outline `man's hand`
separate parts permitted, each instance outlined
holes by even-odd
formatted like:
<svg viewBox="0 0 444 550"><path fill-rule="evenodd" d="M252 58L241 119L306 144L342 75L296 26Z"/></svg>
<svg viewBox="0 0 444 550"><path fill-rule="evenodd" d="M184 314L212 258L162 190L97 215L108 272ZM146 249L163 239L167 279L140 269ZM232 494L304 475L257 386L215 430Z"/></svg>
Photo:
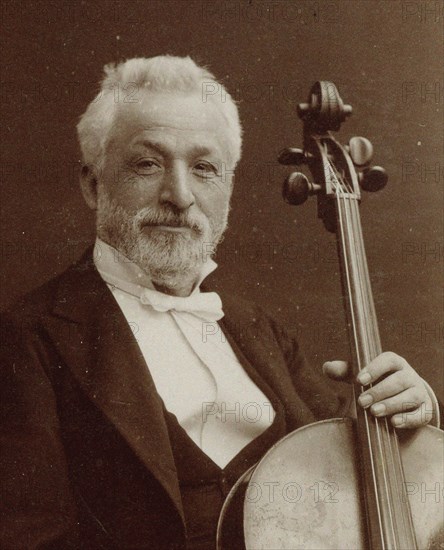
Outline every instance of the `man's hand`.
<svg viewBox="0 0 444 550"><path fill-rule="evenodd" d="M409 364L405 359L392 352L384 352L377 357L361 370L356 381L362 386L368 388L359 396L358 403L364 408L369 409L375 417L391 417L391 423L398 428L414 428L429 423L433 416L434 405L423 380ZM350 377L347 363L340 361L330 361L323 365L324 372L331 378L338 380L344 380ZM368 387L370 383L373 387Z"/></svg>

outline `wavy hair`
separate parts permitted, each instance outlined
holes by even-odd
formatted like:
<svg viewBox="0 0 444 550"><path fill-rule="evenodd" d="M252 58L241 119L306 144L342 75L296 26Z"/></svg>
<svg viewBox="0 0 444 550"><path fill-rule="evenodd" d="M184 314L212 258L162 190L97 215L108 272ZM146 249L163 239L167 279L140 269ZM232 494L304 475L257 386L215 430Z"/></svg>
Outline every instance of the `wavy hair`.
<svg viewBox="0 0 444 550"><path fill-rule="evenodd" d="M181 57L167 55L148 58L133 58L118 64L109 64L104 67L105 75L98 94L80 118L77 129L84 164L101 167L109 135L116 114L118 103L124 89L130 98L132 92L137 92L141 89L156 92L200 93L203 101L212 101L217 105L227 124L231 162L235 165L241 157L242 132L237 105L223 85L218 82L210 71L198 65L189 57Z"/></svg>

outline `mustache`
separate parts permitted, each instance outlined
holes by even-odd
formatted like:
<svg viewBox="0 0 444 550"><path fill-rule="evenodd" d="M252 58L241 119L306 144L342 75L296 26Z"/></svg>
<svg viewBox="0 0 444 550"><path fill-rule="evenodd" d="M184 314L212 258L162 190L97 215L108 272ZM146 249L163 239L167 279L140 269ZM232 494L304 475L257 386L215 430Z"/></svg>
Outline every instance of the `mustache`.
<svg viewBox="0 0 444 550"><path fill-rule="evenodd" d="M199 233L203 233L206 227L205 220L202 220L201 217L187 213L176 212L169 210L145 209L137 213L137 217L139 220L139 227L154 225L162 225L176 227L187 227Z"/></svg>

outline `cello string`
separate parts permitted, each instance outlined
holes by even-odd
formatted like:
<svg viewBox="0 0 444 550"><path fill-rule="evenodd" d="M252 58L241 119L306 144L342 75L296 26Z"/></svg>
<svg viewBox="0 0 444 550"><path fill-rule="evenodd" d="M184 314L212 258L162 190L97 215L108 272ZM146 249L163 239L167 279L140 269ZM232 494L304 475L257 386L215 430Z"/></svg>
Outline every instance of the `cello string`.
<svg viewBox="0 0 444 550"><path fill-rule="evenodd" d="M339 185L340 198L344 204L344 211L347 222L347 228L349 236L349 245L352 252L351 255L356 276L364 283L361 285L357 285L356 302L361 321L360 326L363 337L363 352L369 357L371 353L373 357L377 355L372 353L373 343L370 337L371 329L375 327L375 317L372 318L369 314L368 304L370 285L366 285L364 264L365 256L363 252L363 240L359 239L360 233L359 217L356 216L357 212L357 203L351 196L346 201L344 193ZM390 506L390 486L388 482L387 471L387 466L384 460L383 448L384 438L384 430L381 431L379 424L378 419L374 419L374 424L376 429L377 443L376 447L379 452L379 463L382 468L382 479L384 483L383 487L386 497L388 507L389 527L390 525L393 539L395 537L393 516ZM370 323L364 322L369 319Z"/></svg>
<svg viewBox="0 0 444 550"><path fill-rule="evenodd" d="M334 171L329 161L327 161L330 175L326 169L326 177L328 182L331 179L332 186L335 192L337 203L337 208L342 246L342 251L344 258L345 277L347 285L350 302L350 307L351 321L354 337L356 343L355 347L357 352L358 369L361 370L361 359L359 352L357 329L352 297L351 280L348 250L343 218L345 214L342 203L345 202L343 196L344 194L335 175ZM376 480L375 463L373 446L370 434L369 419L366 411L364 409L363 414L369 451L370 465L372 474L373 488L376 499L376 509L381 541L384 546L383 526L378 487Z"/></svg>
<svg viewBox="0 0 444 550"><path fill-rule="evenodd" d="M336 193L338 208L338 212L341 230L341 237L346 270L346 275L351 305L352 321L356 344L358 342L357 337L356 322L351 292L350 275L349 269L353 268L356 273L362 272L361 251L358 249L356 241L354 239L355 231L352 231L352 225L356 225L353 221L353 216L349 213L354 211L350 205L351 195L347 198L340 183L340 181L344 184L342 176L336 172L328 160L330 174L332 175L332 186ZM374 460L374 454L367 411L364 410L365 425L367 434L367 439L369 446L373 484L375 492L378 516L378 521L381 534L381 541L384 541L380 507L378 486L376 482L376 476ZM361 315L365 314L362 307L365 302L361 291L360 301L356 295L356 304ZM356 346L357 350L358 367L361 371L361 358L359 354L359 346ZM379 454L382 456L381 442L379 437L378 440ZM347 243L352 251L353 248L356 254L348 254L347 247ZM386 476L383 475L386 494L388 493ZM344 232L344 216L346 220L347 240ZM366 323L360 323L361 327L361 331L366 328ZM349 255L352 259L352 263L349 267ZM364 341L368 345L368 330L367 337ZM356 210L356 204L353 200L353 206ZM390 516L393 531L393 524L391 514Z"/></svg>
<svg viewBox="0 0 444 550"><path fill-rule="evenodd" d="M376 357L382 350L381 347L379 332L377 324L377 320L374 303L371 291L371 286L365 253L361 257L363 265L362 273L366 281L366 288L368 292L366 303L368 307L368 317L372 331L372 337L369 342L372 348L372 356ZM384 417L377 422L381 427L384 440L384 448L388 450L388 457L386 454L386 463L390 464L393 470L396 468L396 461L395 459L396 451L399 451L395 434L386 417ZM359 221L358 207L356 203L354 210L354 214L357 221L355 225L360 240L363 244L362 226ZM399 485L399 479L396 475L397 488ZM400 460L397 462L400 464Z"/></svg>
<svg viewBox="0 0 444 550"><path fill-rule="evenodd" d="M344 261L348 293L350 297L350 305L352 306L353 302L352 298L351 279L349 269L349 263L347 251L346 240L344 232L344 225L339 193L342 193L339 183L329 160L327 160L327 166L330 172L329 176L326 175L328 180L330 180L330 176L334 176L331 179L332 186L336 193L336 196L338 207L339 224L341 231L342 250L344 257ZM358 338L354 308L350 307L352 325L355 343L358 343ZM361 359L358 355L358 370L361 370Z"/></svg>
<svg viewBox="0 0 444 550"><path fill-rule="evenodd" d="M356 240L356 229L350 227L356 224L353 219L352 213L355 211L351 209L354 204L353 198L357 196L350 191L347 181L343 179L342 175L330 165L334 176L333 181L334 186L339 203L343 203L343 209L346 222L347 233L353 270L356 275L355 279L362 273L361 258L361 250L358 248ZM365 315L366 311L362 311L365 306L365 302L363 294L363 285L355 285L356 305L361 318ZM368 347L369 337L365 338L361 337L362 344ZM361 323L360 328L361 332L366 329L367 323ZM343 187L347 188L348 195L344 194ZM369 351L367 348L366 355L369 355Z"/></svg>
<svg viewBox="0 0 444 550"><path fill-rule="evenodd" d="M349 234L349 243L355 276L356 298L356 303L358 310L361 334L362 334L362 351L364 355L364 360L366 365L371 357L371 349L370 327L371 320L368 316L368 309L367 305L368 289L365 285L365 280L362 273L363 267L363 253L362 242L359 241L356 229L358 224L355 215L357 207L356 201L351 198L347 200L343 201L347 223L347 230ZM370 417L366 410L367 427L367 434L372 433L376 436L375 444L371 446L371 451L374 457L375 465L373 471L382 469L381 475L375 477L377 488L377 500L381 498L381 491L385 498L380 502L380 506L384 505L386 512L382 517L389 520L387 526L391 532L391 538L394 538L394 528L393 517L390 505L390 495L386 467L384 460L383 445L383 440L378 420ZM383 481L382 487L378 482L378 479ZM370 430L370 426L374 426L375 430ZM376 449L376 457L374 454Z"/></svg>
<svg viewBox="0 0 444 550"><path fill-rule="evenodd" d="M365 298L363 303L365 312L365 319L369 321L365 324L368 329L367 332L369 352L371 358L377 357L381 350L376 315L374 307L368 270L364 249L362 231L357 203L353 203L352 213L354 220L354 229L359 242L360 249L356 251L359 262L360 276L363 282L363 288L365 292ZM393 472L394 464L393 452L390 431L389 431L386 418L379 419L375 418L374 420L380 453L380 463L382 467L383 476L391 529L393 540L397 540L396 529L396 524L394 516L393 501L393 480L393 476L389 476L389 470ZM397 475L394 480L397 482Z"/></svg>
<svg viewBox="0 0 444 550"><path fill-rule="evenodd" d="M410 512L401 506L395 496L403 494L404 486L403 480L404 476L401 463L402 464L397 437L394 429L386 416L379 420L384 447L385 466L391 471L391 475L389 476L391 493L391 505L393 508L393 514L397 510L398 525L401 521L404 532L408 531L413 534ZM369 292L368 303L373 321L373 335L372 344L381 352L381 346L374 304L371 292ZM362 242L362 227L358 224L357 228L361 234ZM369 279L368 268L363 273ZM367 288L370 290L370 281ZM398 528L395 533L399 532ZM365 254L363 259L365 262Z"/></svg>
<svg viewBox="0 0 444 550"><path fill-rule="evenodd" d="M388 422L387 417L375 418L374 423L378 440L378 449L380 449L380 465L382 469L388 514L384 517L389 518L388 527L390 528L393 545L399 543L398 529L402 519L402 525L405 526L405 513L401 509L396 513L396 502L394 496L399 493L399 483L403 476L399 461L395 461L395 452L398 447L396 437ZM365 293L364 306L367 331L370 359L374 358L382 352L376 314L373 299L366 257L358 207L358 202L351 203L354 221L355 233L358 239L360 248L357 252L357 257L359 261L360 275ZM401 511L401 519L399 515Z"/></svg>

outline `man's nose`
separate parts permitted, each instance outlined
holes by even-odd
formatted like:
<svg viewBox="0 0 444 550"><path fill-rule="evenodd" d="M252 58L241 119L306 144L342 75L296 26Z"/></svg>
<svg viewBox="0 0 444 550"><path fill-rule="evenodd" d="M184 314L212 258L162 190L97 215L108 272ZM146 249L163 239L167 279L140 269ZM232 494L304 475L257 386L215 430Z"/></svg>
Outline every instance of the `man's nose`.
<svg viewBox="0 0 444 550"><path fill-rule="evenodd" d="M195 202L195 198L190 186L189 175L186 169L179 167L177 167L166 173L164 182L163 182L160 194L160 203L168 203L173 205L180 210L186 210Z"/></svg>

